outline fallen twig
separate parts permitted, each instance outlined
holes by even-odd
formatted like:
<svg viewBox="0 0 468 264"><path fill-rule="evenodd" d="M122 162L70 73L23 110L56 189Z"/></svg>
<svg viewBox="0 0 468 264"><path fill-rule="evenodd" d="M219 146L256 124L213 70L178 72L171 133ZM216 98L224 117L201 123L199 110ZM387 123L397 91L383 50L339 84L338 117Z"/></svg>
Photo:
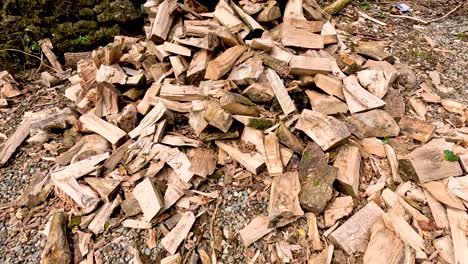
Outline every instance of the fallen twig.
<svg viewBox="0 0 468 264"><path fill-rule="evenodd" d="M436 22L439 21L443 19L449 15L454 12L459 8L467 2L463 2L457 6L446 14L438 18L432 20L428 23Z"/></svg>
<svg viewBox="0 0 468 264"><path fill-rule="evenodd" d="M371 21L383 26L386 26L387 24L379 20L369 16L369 15L366 14L362 12L358 11L358 14L363 17Z"/></svg>
<svg viewBox="0 0 468 264"><path fill-rule="evenodd" d="M395 15L389 14L390 17L402 18L407 19L413 20L415 21L426 25L431 23L439 21L445 18L455 11L463 5L466 3L461 3L450 11L444 15L438 18L428 21L415 17L408 16L404 15Z"/></svg>
<svg viewBox="0 0 468 264"><path fill-rule="evenodd" d="M10 51L19 52L29 56L37 59L40 60L41 64L40 64L39 68L43 65L55 71L57 71L54 68L49 66L45 64L43 64L43 59L40 57L33 54L29 53L16 49L1 49L0 51Z"/></svg>

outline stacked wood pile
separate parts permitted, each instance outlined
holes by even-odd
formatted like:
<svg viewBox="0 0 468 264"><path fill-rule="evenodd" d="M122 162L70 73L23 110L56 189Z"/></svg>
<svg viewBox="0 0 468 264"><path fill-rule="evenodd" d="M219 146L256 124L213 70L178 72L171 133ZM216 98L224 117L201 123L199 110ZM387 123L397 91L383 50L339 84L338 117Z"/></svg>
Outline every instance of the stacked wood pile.
<svg viewBox="0 0 468 264"><path fill-rule="evenodd" d="M307 220L311 251L309 263L331 263L335 245L348 254L363 255L363 263L406 263L439 261L450 263L468 263L467 225L468 183L468 132L466 125L467 108L464 104L441 98L428 87L417 89L414 73L404 65L394 64L395 58L378 42L359 42L353 53L343 44L329 18L313 0L289 0L283 13L273 1L258 3L243 1L242 5L220 0L212 13L202 6L192 6L166 0L146 2L151 22L147 27L147 39L116 37L115 42L93 51L91 58L80 60L66 95L74 104L75 112L63 111L51 118L39 117L29 118L4 145L0 152L1 164L5 163L17 147L34 128L34 134L60 121L71 123L85 135L71 148L56 158L57 168L48 174L58 196L74 205L73 215L82 215L80 228L88 230L80 235L80 257L91 258L87 245L92 234L97 235L119 224L131 228L149 229L177 215L178 222L158 241L169 253L162 263L182 263L179 248L197 219L198 208L218 198L219 192L202 192L196 189L211 175L229 162L238 165L237 173L246 177L267 174L271 179L268 215L257 215L238 234L246 248L271 232L296 222L300 217ZM436 104L457 115L458 123L453 126L426 121L427 103ZM57 246L45 252L44 259L55 257L56 252L67 252L67 244L54 241L64 232L59 225L49 237ZM365 178L363 164L371 165L376 178ZM52 219L53 226L64 220L61 214ZM118 207L124 215L110 219ZM406 100L400 92L405 90L413 92ZM202 263L212 263L209 258Z"/></svg>

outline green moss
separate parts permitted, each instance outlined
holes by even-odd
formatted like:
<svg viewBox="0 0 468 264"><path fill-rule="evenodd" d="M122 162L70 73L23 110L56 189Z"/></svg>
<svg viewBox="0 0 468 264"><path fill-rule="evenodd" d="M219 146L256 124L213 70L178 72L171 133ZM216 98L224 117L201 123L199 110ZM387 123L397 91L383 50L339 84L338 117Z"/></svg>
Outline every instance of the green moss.
<svg viewBox="0 0 468 264"><path fill-rule="evenodd" d="M67 227L69 228L67 229L73 229L75 227L80 225L81 221L81 216L73 216L68 223Z"/></svg>
<svg viewBox="0 0 468 264"><path fill-rule="evenodd" d="M94 9L88 8L84 8L80 9L78 16L82 19L89 19L93 18L95 14L93 10Z"/></svg>
<svg viewBox="0 0 468 264"><path fill-rule="evenodd" d="M248 127L249 126L258 129L262 130L265 129L269 128L269 127L273 126L273 122L272 121L268 119L258 118L251 118L249 121Z"/></svg>
<svg viewBox="0 0 468 264"><path fill-rule="evenodd" d="M468 40L468 34L460 33L458 34L455 35L455 36L460 39L466 41Z"/></svg>
<svg viewBox="0 0 468 264"><path fill-rule="evenodd" d="M304 152L302 156L302 161L308 161L312 159L313 155L309 152Z"/></svg>

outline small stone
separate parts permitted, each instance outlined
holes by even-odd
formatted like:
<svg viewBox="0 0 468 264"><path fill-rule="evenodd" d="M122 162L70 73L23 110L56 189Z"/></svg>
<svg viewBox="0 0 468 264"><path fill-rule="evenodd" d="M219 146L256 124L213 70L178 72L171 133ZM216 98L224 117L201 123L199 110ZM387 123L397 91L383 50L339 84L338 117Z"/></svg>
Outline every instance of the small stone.
<svg viewBox="0 0 468 264"><path fill-rule="evenodd" d="M150 254L151 256L151 252L152 253L150 248L145 248L144 250L144 254L149 256Z"/></svg>

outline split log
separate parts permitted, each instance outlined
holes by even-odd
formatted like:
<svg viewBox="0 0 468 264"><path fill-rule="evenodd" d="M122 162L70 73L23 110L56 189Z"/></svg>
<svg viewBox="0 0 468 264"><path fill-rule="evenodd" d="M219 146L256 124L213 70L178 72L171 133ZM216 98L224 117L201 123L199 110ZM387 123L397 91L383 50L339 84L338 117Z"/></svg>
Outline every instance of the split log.
<svg viewBox="0 0 468 264"><path fill-rule="evenodd" d="M153 219L164 207L163 197L162 197L160 192L149 178L145 178L143 181L136 185L132 193L138 202L143 212L144 218L145 216L146 221L151 222Z"/></svg>
<svg viewBox="0 0 468 264"><path fill-rule="evenodd" d="M347 140L350 135L350 133L344 124L338 120L333 117L329 116L319 112L304 109L299 119L296 124L296 128L302 131L311 138L325 151L330 149L338 145Z"/></svg>
<svg viewBox="0 0 468 264"><path fill-rule="evenodd" d="M464 208L463 210L459 210L448 207L447 210L447 214L450 226L451 233L453 242L453 246L455 263L468 263L468 241L466 237L466 231L461 227L466 223L462 223L468 218Z"/></svg>
<svg viewBox="0 0 468 264"><path fill-rule="evenodd" d="M378 220L373 226L371 230L370 238L369 243L363 258L363 263L366 264L380 263L385 264L396 264L400 263L403 258L404 260L405 250L404 244L395 234L395 233L387 228L382 220Z"/></svg>
<svg viewBox="0 0 468 264"><path fill-rule="evenodd" d="M180 45L166 41L166 42L163 43L163 49L167 52L183 56L187 56L190 57L191 55L191 51L190 49Z"/></svg>
<svg viewBox="0 0 468 264"><path fill-rule="evenodd" d="M266 51L270 51L273 49L274 45L274 43L272 39L268 38L265 39L261 38L255 38L251 40L247 40L246 43L250 48Z"/></svg>
<svg viewBox="0 0 468 264"><path fill-rule="evenodd" d="M403 180L413 180L422 183L433 181L450 177L454 177L462 175L463 172L458 162L451 162L444 159L444 150L451 150L455 144L446 141L443 139L433 139L428 143L414 150L409 154L399 159L400 174Z"/></svg>
<svg viewBox="0 0 468 264"><path fill-rule="evenodd" d="M125 85L127 81L127 76L124 70L117 64L112 64L114 65L101 65L96 73L96 79L95 77L96 82L100 83L101 82L108 82L106 83Z"/></svg>
<svg viewBox="0 0 468 264"><path fill-rule="evenodd" d="M302 154L304 150L305 149L302 141L298 138L285 126L283 122L280 122L279 126L276 128L275 133L278 138L279 142L280 142L297 153L302 155Z"/></svg>
<svg viewBox="0 0 468 264"><path fill-rule="evenodd" d="M215 100L210 100L206 108L203 112L201 116L202 118L201 123L201 127L204 128L204 122L209 122L207 123L219 129L225 133L228 131L233 121L230 113L223 109L219 101ZM192 128L193 126L198 127L198 125L193 124ZM202 128L200 132L203 130Z"/></svg>
<svg viewBox="0 0 468 264"><path fill-rule="evenodd" d="M465 176L461 177L451 177L448 179L447 186L447 190L451 193L464 200L464 202L468 201L468 176Z"/></svg>
<svg viewBox="0 0 468 264"><path fill-rule="evenodd" d="M1 146L0 151L0 167L1 167L7 163L10 158L16 150L29 135L30 134L31 124L29 121L23 121L15 131L5 143Z"/></svg>
<svg viewBox="0 0 468 264"><path fill-rule="evenodd" d="M45 247L41 255L41 264L51 264L60 263L67 264L71 263L72 259L72 254L70 250L68 242L66 228L67 230L67 215L63 212L55 212L52 217L50 226Z"/></svg>
<svg viewBox="0 0 468 264"><path fill-rule="evenodd" d="M338 99L333 96L329 95L325 95L311 90L306 90L305 92L308 97L313 110L319 112L323 113L327 115L332 115L340 113L347 113L348 109L347 105Z"/></svg>
<svg viewBox="0 0 468 264"><path fill-rule="evenodd" d="M274 125L275 120L270 118L254 117L250 116L238 115L234 115L231 117L236 120L248 127L251 127L256 129L263 130L273 127Z"/></svg>
<svg viewBox="0 0 468 264"><path fill-rule="evenodd" d="M189 36L196 36L201 37L205 36L210 33L213 33L222 39L224 43L230 46L234 46L239 44L239 40L237 38L227 27L223 26L216 22L208 20L201 21L197 20L184 20L185 33Z"/></svg>
<svg viewBox="0 0 468 264"><path fill-rule="evenodd" d="M384 158L386 157L386 153L385 151L384 144L381 140L374 137L369 137L371 138L364 138L360 140L360 144L365 152L369 154L375 155L379 157Z"/></svg>
<svg viewBox="0 0 468 264"><path fill-rule="evenodd" d="M264 137L263 141L265 157L265 161L269 175L273 177L274 176L278 176L282 174L283 172L283 167L279 145L278 139L275 134L271 133Z"/></svg>
<svg viewBox="0 0 468 264"><path fill-rule="evenodd" d="M219 1L213 13L213 17L221 24L229 29L233 33L239 33L243 36L246 36L249 32L248 28L236 15L234 11L228 3L223 0Z"/></svg>
<svg viewBox="0 0 468 264"><path fill-rule="evenodd" d="M336 178L338 185L338 189L343 193L353 196L358 196L359 192L360 168L361 156L359 152L359 148L355 146L349 145L343 145L340 149L333 165L334 167L338 168L338 173Z"/></svg>
<svg viewBox="0 0 468 264"><path fill-rule="evenodd" d="M286 3L286 4L283 16L283 20L286 21L290 19L292 19L305 20L305 19L302 6L303 6L303 1L301 0L291 0Z"/></svg>
<svg viewBox="0 0 468 264"><path fill-rule="evenodd" d="M396 122L388 113L383 110L377 109L365 112L352 114L352 116L348 118L349 123L353 126L351 132L359 138L370 137L393 137L398 136L400 132L400 128Z"/></svg>
<svg viewBox="0 0 468 264"><path fill-rule="evenodd" d="M352 2L352 0L337 0L325 8L324 7L324 11L332 15L334 15L338 13L344 8Z"/></svg>
<svg viewBox="0 0 468 264"><path fill-rule="evenodd" d="M360 252L365 252L367 248L372 226L381 219L382 215L384 215L384 211L373 202L370 202L352 216L343 224L329 235L330 240L336 245L343 249L346 253L350 255L357 251Z"/></svg>
<svg viewBox="0 0 468 264"><path fill-rule="evenodd" d="M402 134L404 134L414 139L424 143L428 142L432 137L437 127L433 125L419 119L406 116L403 116L400 120L398 124L400 128Z"/></svg>
<svg viewBox="0 0 468 264"><path fill-rule="evenodd" d="M247 49L247 47L239 45L230 48L225 51L220 55L213 60L209 62L206 71L205 75L205 79L216 80L220 79L223 76L233 67L235 63L238 59Z"/></svg>
<svg viewBox="0 0 468 264"><path fill-rule="evenodd" d="M127 134L126 132L122 130L118 127L111 124L105 121L94 114L90 112L82 115L79 120L82 126L82 130L87 131L91 131L95 133L100 135L109 141L112 145L118 145L126 138Z"/></svg>
<svg viewBox="0 0 468 264"><path fill-rule="evenodd" d="M316 33L321 32L323 28L325 22L323 21L311 21L295 18L291 18L286 20L283 19L283 24L289 26L300 29L305 30L309 32Z"/></svg>
<svg viewBox="0 0 468 264"><path fill-rule="evenodd" d="M464 204L461 199L447 189L447 184L443 182L439 181L434 181L430 182L422 183L421 186L431 194L434 198L440 202L449 206L456 209L465 210L465 208Z"/></svg>
<svg viewBox="0 0 468 264"><path fill-rule="evenodd" d="M122 52L124 44L124 39L117 39L119 40L114 40L114 42L107 45L103 48L104 56L102 61L102 64L107 65L111 65L119 62L121 57L122 57Z"/></svg>
<svg viewBox="0 0 468 264"><path fill-rule="evenodd" d="M238 17L251 29L252 33L252 35L258 35L260 36L264 31L263 27L254 19L241 8L232 2L231 1L231 5Z"/></svg>
<svg viewBox="0 0 468 264"><path fill-rule="evenodd" d="M457 263L455 262L454 249L454 245L452 240L449 235L442 237L441 237L434 240L432 242L435 248L439 253L438 253L442 260L446 261L448 263Z"/></svg>
<svg viewBox="0 0 468 264"><path fill-rule="evenodd" d="M423 238L407 223L402 215L395 214L390 212L383 215L383 219L385 226L391 230L403 241L408 244L417 252L422 252L426 251Z"/></svg>
<svg viewBox="0 0 468 264"><path fill-rule="evenodd" d="M385 154L389 163L391 169L392 177L394 182L397 183L401 182L402 180L399 173L399 165L397 156L392 146L388 144L384 144Z"/></svg>
<svg viewBox="0 0 468 264"><path fill-rule="evenodd" d="M273 2L271 2L267 5L269 6L264 7L262 11L256 16L257 21L262 22L267 22L272 21L281 17L281 12L279 8L279 7L274 4L270 4Z"/></svg>
<svg viewBox="0 0 468 264"><path fill-rule="evenodd" d="M184 146L199 147L199 146L201 142L195 139L190 138L180 135L173 133L175 134L171 134L165 135L161 141L161 143L166 145L173 146Z"/></svg>
<svg viewBox="0 0 468 264"><path fill-rule="evenodd" d="M280 175L274 178L271 187L269 207L268 211L269 213L269 227L282 227L296 220L304 214L299 203L298 195L301 188L297 171L293 172L288 172Z"/></svg>
<svg viewBox="0 0 468 264"><path fill-rule="evenodd" d="M161 86L160 93L160 97L171 100L180 101L186 101L201 100L205 97L201 95L198 87L187 85L178 85L168 84L164 84Z"/></svg>
<svg viewBox="0 0 468 264"><path fill-rule="evenodd" d="M226 92L219 101L222 107L222 108L233 114L251 116L255 116L255 117L259 115L259 110L256 104L252 103L249 99L241 95L236 93Z"/></svg>
<svg viewBox="0 0 468 264"><path fill-rule="evenodd" d="M184 73L188 70L188 66L189 66L186 60L181 56L169 56L169 60L173 70L176 77L177 78L178 78Z"/></svg>
<svg viewBox="0 0 468 264"><path fill-rule="evenodd" d="M428 204L432 214L435 223L438 228L444 229L448 227L449 225L446 211L444 205L435 199L428 191L424 189L424 192L427 203Z"/></svg>
<svg viewBox="0 0 468 264"><path fill-rule="evenodd" d="M98 83L96 89L96 94L97 96L95 106L95 115L99 117L107 116L112 114L116 114L119 112L118 101L119 93L115 86L109 83Z"/></svg>
<svg viewBox="0 0 468 264"><path fill-rule="evenodd" d="M314 49L324 49L324 44L322 36L315 34L303 29L297 28L293 26L286 24L281 24L281 43L285 46L289 46L301 48Z"/></svg>
<svg viewBox="0 0 468 264"><path fill-rule="evenodd" d="M42 53L43 52L55 70L60 73L63 72L62 66L61 65L58 61L56 56L52 51L51 49L53 48L52 41L51 43L50 39L46 38L39 41L39 45L41 46Z"/></svg>
<svg viewBox="0 0 468 264"><path fill-rule="evenodd" d="M356 48L355 49L356 52L361 55L375 59L379 61L383 61L384 60L393 63L394 59L391 54L387 53L385 50L386 43L383 41L371 41L369 42L360 42Z"/></svg>
<svg viewBox="0 0 468 264"><path fill-rule="evenodd" d="M193 83L197 80L203 79L204 76L210 59L210 56L207 50L203 49L194 54L194 55L189 65L186 76L189 83Z"/></svg>
<svg viewBox="0 0 468 264"><path fill-rule="evenodd" d="M249 247L250 245L270 232L274 230L274 228L270 228L268 227L269 223L269 219L268 216L257 216L245 227L241 230L240 229L239 234L243 243L245 247Z"/></svg>
<svg viewBox="0 0 468 264"><path fill-rule="evenodd" d="M289 74L294 75L307 75L326 74L332 72L331 63L332 65L331 59L327 58L316 58L308 56L296 56L291 57L289 64Z"/></svg>
<svg viewBox="0 0 468 264"><path fill-rule="evenodd" d="M57 169L51 172L51 176L58 180L61 180L70 177L79 178L90 173L94 171L98 168L97 165L109 157L109 152L104 153L93 156L83 159L65 167Z"/></svg>
<svg viewBox="0 0 468 264"><path fill-rule="evenodd" d="M379 98L383 98L392 84L395 80L397 76L396 72L381 71L371 70L358 71L357 76L360 84L370 92Z"/></svg>
<svg viewBox="0 0 468 264"><path fill-rule="evenodd" d="M310 241L311 239L312 249L315 250L322 250L323 247L317 227L317 222L315 214L311 213L306 213L307 222L308 228L308 237Z"/></svg>
<svg viewBox="0 0 468 264"><path fill-rule="evenodd" d="M229 75L227 79L232 80L235 84L240 85L246 85L251 84L256 82L259 77L263 72L264 68L261 60L257 57L253 57L238 65L234 66Z"/></svg>
<svg viewBox="0 0 468 264"><path fill-rule="evenodd" d="M316 74L314 78L314 82L316 86L328 94L337 97L342 100L345 100L344 93L343 95L342 85L341 81L335 79L325 75L321 74Z"/></svg>
<svg viewBox="0 0 468 264"><path fill-rule="evenodd" d="M250 85L245 89L243 90L242 95L246 96L248 98L252 101L258 103L266 103L271 102L271 100L276 96L268 83L259 82L261 83L254 83Z"/></svg>
<svg viewBox="0 0 468 264"><path fill-rule="evenodd" d="M329 22L325 22L327 23L324 23L322 28L321 31L321 35L323 38L323 40L325 45L329 44L333 44L338 43L338 38L337 33L335 27Z"/></svg>
<svg viewBox="0 0 468 264"><path fill-rule="evenodd" d="M329 227L333 226L336 222L338 220L349 215L353 210L354 203L353 202L353 198L350 196L346 196L344 197L338 197L331 203L326 207L324 213L324 217L325 227Z"/></svg>
<svg viewBox="0 0 468 264"><path fill-rule="evenodd" d="M96 215L90 223L89 222L88 229L91 231L96 235L97 235L105 231L106 222L108 222L112 213L120 204L122 200L122 199L119 194L112 202L107 202L98 210Z"/></svg>
<svg viewBox="0 0 468 264"><path fill-rule="evenodd" d="M78 206L82 208L83 213L89 213L93 211L96 207L100 200L98 196L91 188L86 185L80 184L77 181L74 177L68 177L61 180L57 180L53 177L51 177L53 184L61 191L71 198Z"/></svg>
<svg viewBox="0 0 468 264"><path fill-rule="evenodd" d="M182 262L182 258L180 254L181 253L177 253L177 254L166 257L162 259L161 260L161 264L181 264Z"/></svg>
<svg viewBox="0 0 468 264"><path fill-rule="evenodd" d="M112 153L107 159L102 166L106 168L105 174L106 173L108 173L114 170L115 167L120 163L124 156L129 146L135 142L132 140L128 140L123 144L112 152Z"/></svg>
<svg viewBox="0 0 468 264"><path fill-rule="evenodd" d="M399 196L388 188L385 188L382 193L382 197L386 204L393 209L396 210L396 208L403 208L406 212L412 216L414 220L421 224L426 223L424 224L429 224L430 220L416 209L406 202L406 200Z"/></svg>
<svg viewBox="0 0 468 264"><path fill-rule="evenodd" d="M427 112L427 108L425 103L420 99L418 99L411 97L412 98L408 98L408 102L411 107L416 113L419 118L423 120L426 120L425 115L426 117Z"/></svg>
<svg viewBox="0 0 468 264"><path fill-rule="evenodd" d="M294 103L290 97L283 83L283 82L276 72L272 69L266 69L266 75L269 83L285 115L286 114L287 115L297 110Z"/></svg>
<svg viewBox="0 0 468 264"><path fill-rule="evenodd" d="M153 125L162 118L167 109L162 102L158 102L153 108L141 121L138 126L128 133L129 137L133 139L134 138L135 138L141 134L143 130L152 125Z"/></svg>
<svg viewBox="0 0 468 264"><path fill-rule="evenodd" d="M382 107L386 104L384 101L370 93L360 86L357 79L355 75L351 75L343 79L343 93L351 113L355 113Z"/></svg>
<svg viewBox="0 0 468 264"><path fill-rule="evenodd" d="M127 219L122 222L122 226L127 228L140 229L151 229L151 223L145 221L141 221L132 219Z"/></svg>
<svg viewBox="0 0 468 264"><path fill-rule="evenodd" d="M181 242L185 239L193 225L196 219L195 215L190 211L184 213L182 217L174 228L161 240L161 244L170 254L174 255Z"/></svg>
<svg viewBox="0 0 468 264"><path fill-rule="evenodd" d="M191 164L186 155L177 148L172 148L159 144L158 144L153 147L158 151L158 157L163 160L173 169L175 173L180 179L186 183L190 182L194 174L190 170Z"/></svg>
<svg viewBox="0 0 468 264"><path fill-rule="evenodd" d="M236 141L222 140L216 140L215 142L218 147L246 168L250 172L257 175L264 164L264 159L260 154L256 153L245 153L240 150Z"/></svg>
<svg viewBox="0 0 468 264"><path fill-rule="evenodd" d="M149 38L156 42L161 42L166 40L172 25L174 18L172 13L172 9L176 3L175 1L165 0L159 5L156 17L152 25L150 34Z"/></svg>
<svg viewBox="0 0 468 264"><path fill-rule="evenodd" d="M105 202L110 202L110 201L114 196L120 184L120 180L109 178L87 177L85 177L84 180L88 185L98 193Z"/></svg>
<svg viewBox="0 0 468 264"><path fill-rule="evenodd" d="M175 37L174 39L177 43L202 49L206 51L214 51L216 47L220 44L219 38L213 33L209 33L204 36L205 37L199 38L194 38L196 37L180 39Z"/></svg>

